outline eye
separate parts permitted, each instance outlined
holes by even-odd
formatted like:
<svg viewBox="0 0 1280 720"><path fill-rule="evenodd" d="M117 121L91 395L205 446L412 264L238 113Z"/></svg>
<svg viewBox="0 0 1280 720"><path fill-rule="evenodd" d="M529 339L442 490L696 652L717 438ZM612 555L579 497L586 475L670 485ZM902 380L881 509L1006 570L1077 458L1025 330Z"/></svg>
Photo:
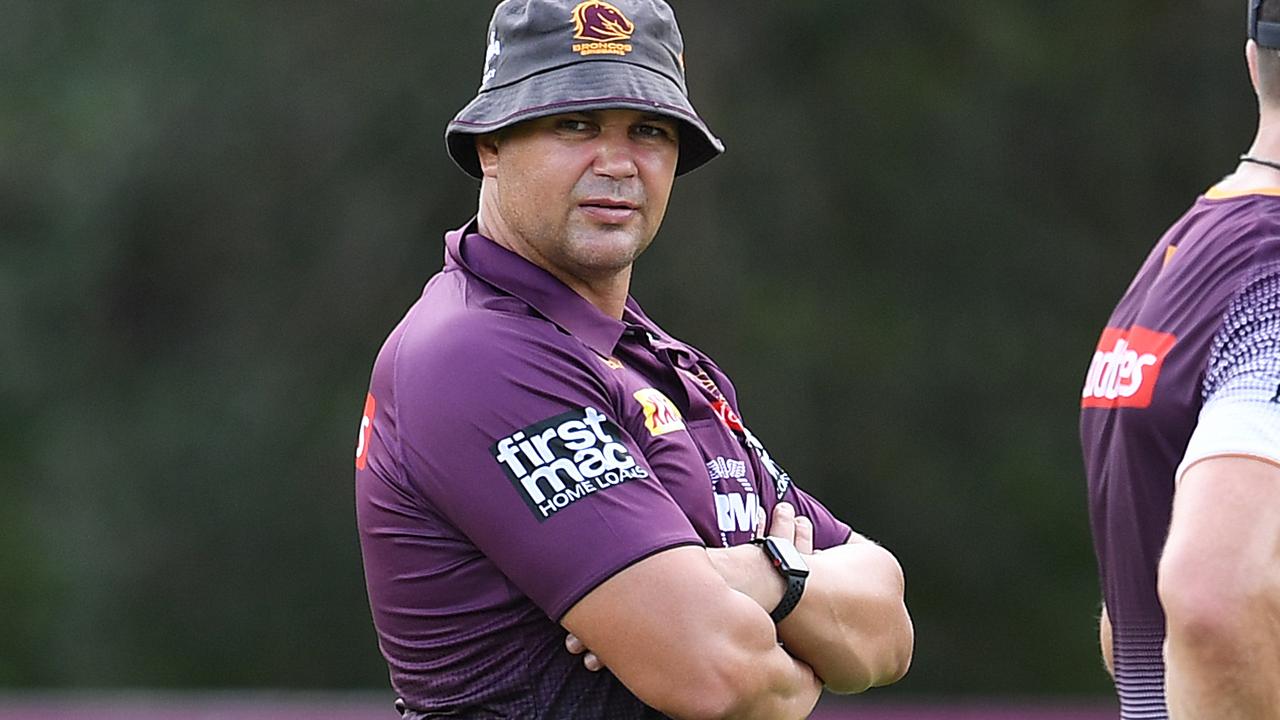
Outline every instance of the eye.
<svg viewBox="0 0 1280 720"><path fill-rule="evenodd" d="M636 125L633 131L636 135L645 138L671 140L676 140L676 130L672 127L667 126L664 124L647 123Z"/></svg>
<svg viewBox="0 0 1280 720"><path fill-rule="evenodd" d="M559 119L556 123L557 129L573 133L582 133L591 131L594 127L589 121L579 118L568 117Z"/></svg>

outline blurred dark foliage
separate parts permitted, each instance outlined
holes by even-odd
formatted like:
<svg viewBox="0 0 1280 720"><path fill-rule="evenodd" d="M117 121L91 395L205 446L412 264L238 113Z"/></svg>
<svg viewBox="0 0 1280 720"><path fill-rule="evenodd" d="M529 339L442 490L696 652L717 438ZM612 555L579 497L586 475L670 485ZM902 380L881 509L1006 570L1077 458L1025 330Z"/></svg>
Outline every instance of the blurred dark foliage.
<svg viewBox="0 0 1280 720"><path fill-rule="evenodd" d="M473 214L477 188L445 156L441 129L478 85L490 2L44 2L0 1L0 479L0 685L385 687L366 603L352 509L351 460L369 369L378 345L441 262L441 235ZM709 352L736 378L746 419L801 483L902 560L918 636L915 666L896 694L1103 694L1107 687L1093 640L1097 591L1076 435L1077 394L1098 330L1150 243L1199 192L1229 170L1250 139L1256 114L1242 59L1243 7L1211 0L933 3L673 0L685 31L693 100L730 148L726 156L679 182L662 234L638 267L633 292L660 323Z"/></svg>

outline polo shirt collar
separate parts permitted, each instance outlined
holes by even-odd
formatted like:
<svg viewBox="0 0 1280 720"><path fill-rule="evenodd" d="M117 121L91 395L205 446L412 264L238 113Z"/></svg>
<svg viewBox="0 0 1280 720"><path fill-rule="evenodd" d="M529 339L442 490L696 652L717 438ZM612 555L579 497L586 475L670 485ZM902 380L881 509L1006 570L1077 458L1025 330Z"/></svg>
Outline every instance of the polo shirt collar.
<svg viewBox="0 0 1280 720"><path fill-rule="evenodd" d="M473 219L462 228L445 234L446 251L445 268L455 264L490 285L521 300L566 332L577 338L602 357L610 357L627 326L623 322L609 317L550 273L479 233L477 220ZM627 307L639 309L628 296Z"/></svg>

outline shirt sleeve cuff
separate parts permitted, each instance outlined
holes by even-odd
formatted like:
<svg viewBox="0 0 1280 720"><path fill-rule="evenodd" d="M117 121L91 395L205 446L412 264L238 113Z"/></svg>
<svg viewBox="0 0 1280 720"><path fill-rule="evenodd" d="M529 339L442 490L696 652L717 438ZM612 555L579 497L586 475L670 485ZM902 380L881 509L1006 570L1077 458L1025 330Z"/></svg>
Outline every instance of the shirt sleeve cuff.
<svg viewBox="0 0 1280 720"><path fill-rule="evenodd" d="M1224 400L1210 400L1202 409L1183 458L1175 474L1175 482L1180 483L1185 473L1193 464L1212 457L1231 456L1252 457L1280 465L1280 403L1252 400Z"/></svg>

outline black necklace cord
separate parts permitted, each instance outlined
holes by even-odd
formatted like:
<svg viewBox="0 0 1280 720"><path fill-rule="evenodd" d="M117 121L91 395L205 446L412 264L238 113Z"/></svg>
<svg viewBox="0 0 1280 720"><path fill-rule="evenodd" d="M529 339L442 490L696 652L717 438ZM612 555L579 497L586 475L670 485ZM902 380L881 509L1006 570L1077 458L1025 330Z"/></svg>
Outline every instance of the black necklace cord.
<svg viewBox="0 0 1280 720"><path fill-rule="evenodd" d="M1246 154L1242 154L1239 158L1240 161L1246 163L1251 163L1271 168L1272 169L1280 171L1280 162L1272 161L1256 158Z"/></svg>

